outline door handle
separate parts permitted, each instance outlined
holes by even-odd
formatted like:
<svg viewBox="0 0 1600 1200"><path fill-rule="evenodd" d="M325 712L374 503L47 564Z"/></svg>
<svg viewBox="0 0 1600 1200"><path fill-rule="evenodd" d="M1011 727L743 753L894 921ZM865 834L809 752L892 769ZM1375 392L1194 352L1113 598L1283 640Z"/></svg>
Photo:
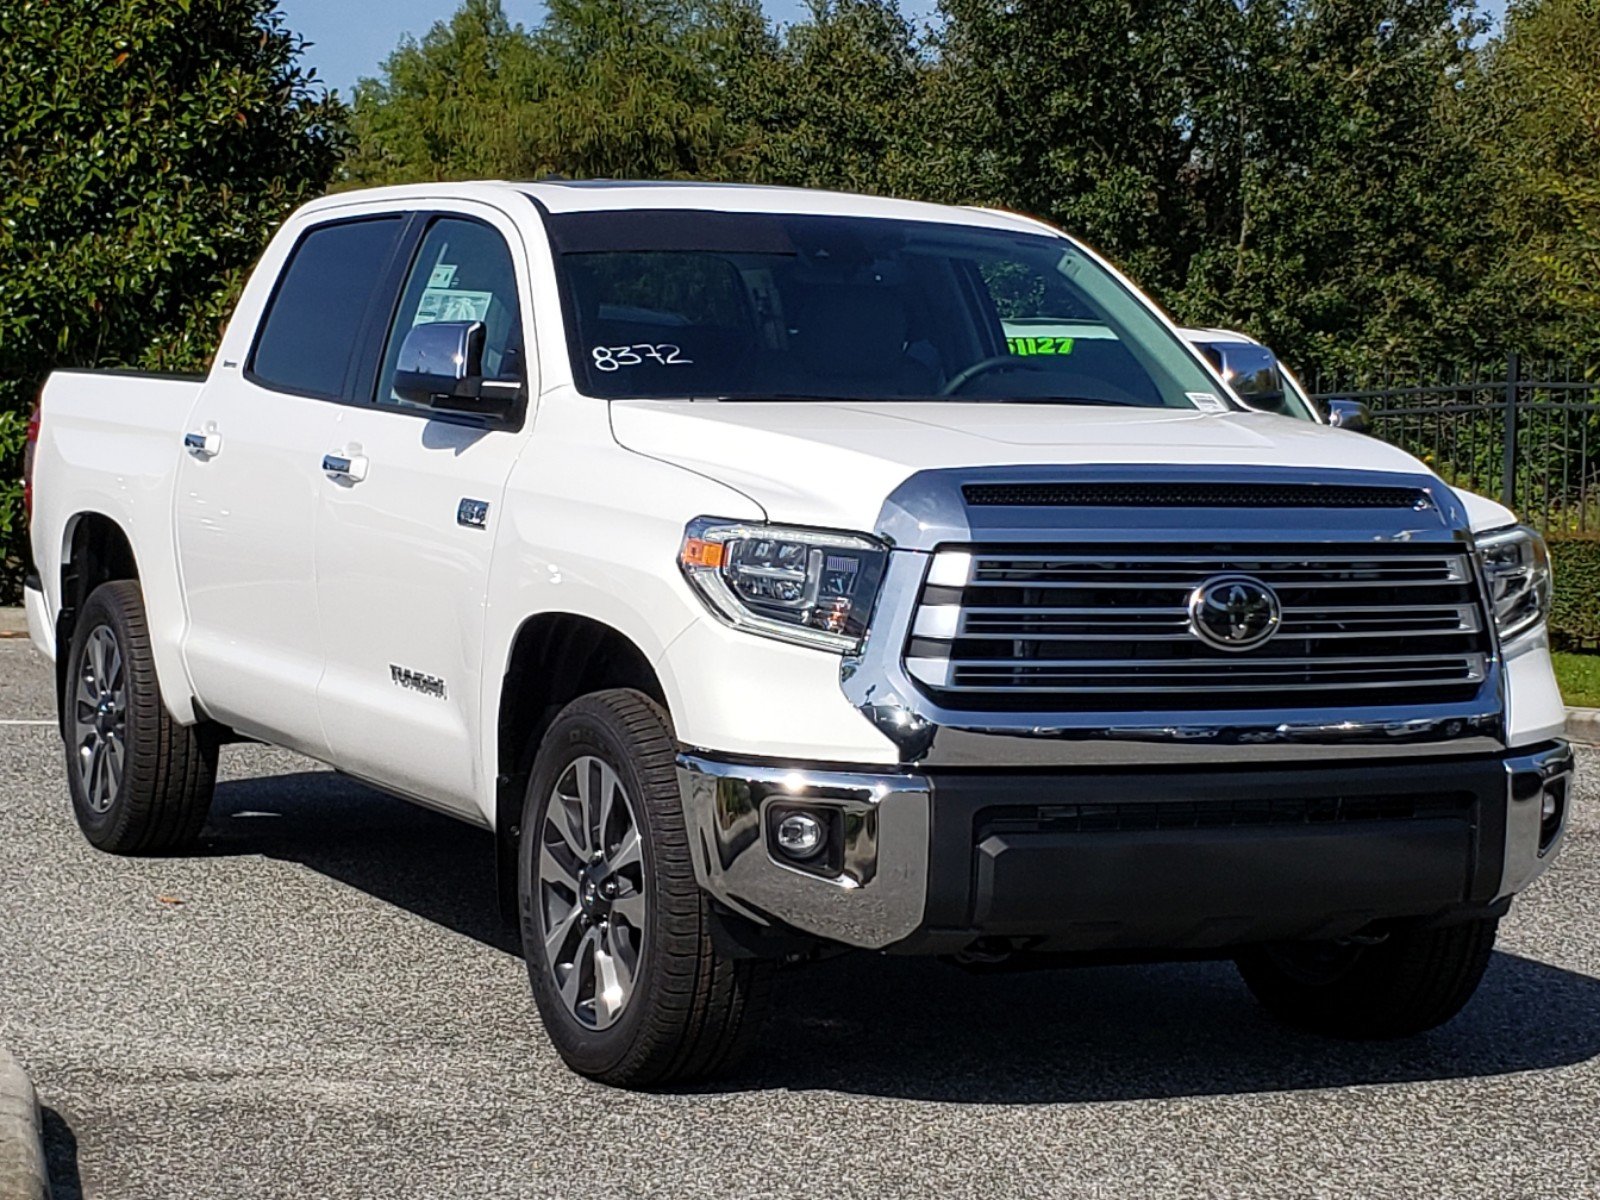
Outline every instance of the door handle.
<svg viewBox="0 0 1600 1200"><path fill-rule="evenodd" d="M220 453L222 446L220 433L192 431L185 433L183 441L186 449L197 456L214 457Z"/></svg>
<svg viewBox="0 0 1600 1200"><path fill-rule="evenodd" d="M366 478L369 463L365 455L345 456L327 453L322 459L322 469L332 477L359 483Z"/></svg>

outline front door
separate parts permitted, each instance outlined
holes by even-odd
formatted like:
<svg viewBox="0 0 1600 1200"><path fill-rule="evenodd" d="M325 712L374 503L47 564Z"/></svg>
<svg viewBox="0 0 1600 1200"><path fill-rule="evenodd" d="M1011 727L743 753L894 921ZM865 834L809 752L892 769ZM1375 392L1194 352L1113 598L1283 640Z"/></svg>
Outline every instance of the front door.
<svg viewBox="0 0 1600 1200"><path fill-rule="evenodd" d="M481 321L486 327L484 371L490 377L526 376L523 295L517 276L516 234L509 222L487 211L482 215L431 213L422 229L373 381L374 404L343 409L327 447L333 469L321 481L322 506L317 535L318 596L326 663L318 698L322 723L340 768L418 800L482 820L481 798L493 793L483 774L476 733L491 716L480 713L486 590L505 481L523 444L523 414L501 421L442 414L401 400L390 386L401 342L416 325L439 321Z"/></svg>
<svg viewBox="0 0 1600 1200"><path fill-rule="evenodd" d="M405 224L399 217L315 225L297 243L262 321L257 343L242 367L223 363L205 385L186 429L176 489L175 525L188 619L183 652L197 694L209 715L247 734L322 758L329 752L313 700L324 665L314 561L315 531L322 498L320 455L333 437L374 281L382 277Z"/></svg>

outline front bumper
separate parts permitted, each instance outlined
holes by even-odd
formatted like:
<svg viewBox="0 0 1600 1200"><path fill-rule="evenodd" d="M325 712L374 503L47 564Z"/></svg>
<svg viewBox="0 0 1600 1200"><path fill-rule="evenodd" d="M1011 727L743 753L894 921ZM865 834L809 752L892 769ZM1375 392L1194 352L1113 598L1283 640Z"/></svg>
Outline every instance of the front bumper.
<svg viewBox="0 0 1600 1200"><path fill-rule="evenodd" d="M1392 921L1442 919L1486 911L1538 878L1559 850L1571 787L1572 755L1565 743L1552 742L1528 751L1417 762L1336 760L1316 766L852 773L785 764L736 763L686 751L679 759L680 784L701 885L727 907L757 922L853 946L928 953L958 951L987 936L1049 950L1199 950L1277 940L1344 936ZM777 847L776 826L795 811L816 817L828 833L813 859L794 861ZM1547 795L1558 812L1545 816Z"/></svg>

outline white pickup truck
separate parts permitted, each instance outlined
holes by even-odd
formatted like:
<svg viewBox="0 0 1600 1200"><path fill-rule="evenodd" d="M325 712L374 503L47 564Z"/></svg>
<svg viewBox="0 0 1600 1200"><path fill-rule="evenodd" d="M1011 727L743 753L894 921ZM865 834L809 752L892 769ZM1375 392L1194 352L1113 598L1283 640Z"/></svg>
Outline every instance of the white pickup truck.
<svg viewBox="0 0 1600 1200"><path fill-rule="evenodd" d="M344 193L290 218L255 271L205 380L64 370L46 384L31 459L31 635L55 663L73 809L91 843L113 853L177 852L202 834L220 744L250 738L299 751L389 792L492 830L544 1028L574 1070L627 1087L700 1077L727 1066L752 1035L772 967L849 947L986 962L1212 955L1235 960L1253 993L1279 1018L1338 1037L1406 1036L1449 1019L1473 994L1511 898L1548 867L1565 825L1572 770L1544 627L1551 586L1543 542L1497 503L1456 491L1397 448L1311 421L1248 410L1223 377L1131 283L1074 239L1017 214L792 190L694 185L482 183Z"/></svg>

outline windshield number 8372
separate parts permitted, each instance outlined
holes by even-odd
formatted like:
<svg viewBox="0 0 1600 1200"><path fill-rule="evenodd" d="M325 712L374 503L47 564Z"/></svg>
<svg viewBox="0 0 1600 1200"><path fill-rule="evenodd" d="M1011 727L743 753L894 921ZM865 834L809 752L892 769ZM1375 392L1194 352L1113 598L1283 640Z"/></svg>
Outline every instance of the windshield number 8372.
<svg viewBox="0 0 1600 1200"><path fill-rule="evenodd" d="M638 344L617 347L597 346L591 351L596 367L603 371L616 371L623 367L639 365L648 359L662 365L692 365L693 361L682 357L680 348L677 344L662 343L658 344Z"/></svg>

